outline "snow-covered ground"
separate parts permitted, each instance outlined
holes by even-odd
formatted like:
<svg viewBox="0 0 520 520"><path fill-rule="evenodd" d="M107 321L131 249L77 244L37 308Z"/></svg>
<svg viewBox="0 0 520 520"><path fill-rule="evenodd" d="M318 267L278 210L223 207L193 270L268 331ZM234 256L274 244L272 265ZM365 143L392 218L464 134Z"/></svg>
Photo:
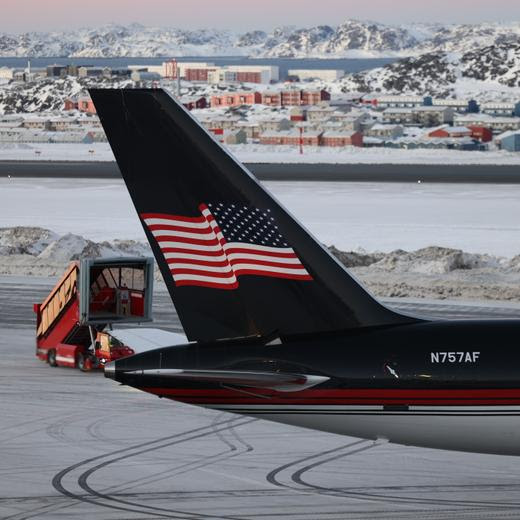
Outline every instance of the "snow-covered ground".
<svg viewBox="0 0 520 520"><path fill-rule="evenodd" d="M520 185L489 185L370 183L266 182L265 186L313 233L324 243L344 250L391 251L397 249L414 250L432 245L456 248L469 252L511 257L520 253ZM39 226L50 229L61 235L71 232L96 241L119 239L145 240L144 235L127 191L121 180L0 179L0 227L25 226Z"/></svg>
<svg viewBox="0 0 520 520"><path fill-rule="evenodd" d="M469 165L473 164L490 165L520 165L520 153L501 151L491 151L485 152L429 149L419 150L347 147L343 148L323 147L305 147L304 154L300 154L297 147L260 145L232 145L228 147L239 160L248 163L299 163L366 164L452 164ZM59 144L53 143L31 144L12 144L0 143L0 160L85 161L112 161L114 157L108 143L82 144Z"/></svg>

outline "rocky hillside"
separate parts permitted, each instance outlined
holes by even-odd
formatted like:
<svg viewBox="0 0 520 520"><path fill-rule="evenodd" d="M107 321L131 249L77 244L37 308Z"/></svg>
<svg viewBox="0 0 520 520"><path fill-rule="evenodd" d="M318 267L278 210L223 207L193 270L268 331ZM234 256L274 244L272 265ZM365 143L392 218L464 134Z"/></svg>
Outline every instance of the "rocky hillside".
<svg viewBox="0 0 520 520"><path fill-rule="evenodd" d="M232 55L245 55L263 57L354 57L408 56L432 52L468 52L478 47L520 42L520 21L505 24L487 23L468 25L421 24L394 26L364 21L348 20L336 26L324 25L306 28L280 27L268 32L257 30L243 33L221 30L188 30L164 27L157 28L134 24L126 26L112 24L100 27L60 32L31 32L20 34L0 34L0 56L131 57L150 57Z"/></svg>
<svg viewBox="0 0 520 520"><path fill-rule="evenodd" d="M341 82L343 91L355 90L363 92L382 92L400 94L405 93L422 95L426 93L437 96L475 95L497 99L501 97L500 93L509 98L520 95L520 42L518 43L503 43L460 54L455 54L444 52L432 52L415 57L405 58L387 66L361 73L347 76Z"/></svg>

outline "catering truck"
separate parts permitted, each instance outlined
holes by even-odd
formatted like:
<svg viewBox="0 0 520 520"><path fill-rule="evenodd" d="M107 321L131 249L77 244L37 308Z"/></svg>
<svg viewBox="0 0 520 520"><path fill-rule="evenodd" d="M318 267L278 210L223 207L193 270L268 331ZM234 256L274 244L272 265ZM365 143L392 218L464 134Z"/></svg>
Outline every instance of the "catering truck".
<svg viewBox="0 0 520 520"><path fill-rule="evenodd" d="M35 304L34 309L36 316L36 356L52 366L76 367L84 371L102 367L106 363L135 353L134 349L121 340L121 335L116 334L112 327L124 324L137 324L152 321L153 270L154 266L152 258L107 258L85 259L72 262L43 303Z"/></svg>

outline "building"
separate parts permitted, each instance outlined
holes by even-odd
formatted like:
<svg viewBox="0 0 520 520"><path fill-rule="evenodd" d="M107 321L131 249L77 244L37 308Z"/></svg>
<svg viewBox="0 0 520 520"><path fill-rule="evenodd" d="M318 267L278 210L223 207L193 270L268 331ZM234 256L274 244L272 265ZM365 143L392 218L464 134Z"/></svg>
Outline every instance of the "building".
<svg viewBox="0 0 520 520"><path fill-rule="evenodd" d="M515 103L511 102L509 103L491 102L482 104L480 108L481 113L490 115L495 116L520 116L520 102Z"/></svg>
<svg viewBox="0 0 520 520"><path fill-rule="evenodd" d="M223 68L217 68L212 70L208 70L207 82L212 84L231 83L238 83L238 76L236 72L230 71Z"/></svg>
<svg viewBox="0 0 520 520"><path fill-rule="evenodd" d="M489 128L494 134L502 133L511 130L520 130L520 117L494 117L487 114L455 114L454 119L454 124L457 126L465 126L469 127L474 126Z"/></svg>
<svg viewBox="0 0 520 520"><path fill-rule="evenodd" d="M182 96L179 100L184 107L188 110L200 109L204 109L208 107L207 97L203 96Z"/></svg>
<svg viewBox="0 0 520 520"><path fill-rule="evenodd" d="M50 128L55 131L62 132L77 130L79 126L77 118L65 116L63 117L54 117L50 119Z"/></svg>
<svg viewBox="0 0 520 520"><path fill-rule="evenodd" d="M51 130L51 123L49 119L45 117L36 116L32 116L25 119L23 125L24 128L32 130Z"/></svg>
<svg viewBox="0 0 520 520"><path fill-rule="evenodd" d="M237 73L237 80L240 82L260 83L267 84L279 81L279 66L259 65L235 65L233 66L226 66L225 69Z"/></svg>
<svg viewBox="0 0 520 520"><path fill-rule="evenodd" d="M237 128L242 130L246 133L246 137L251 140L255 139L255 140L259 138L260 134L262 133L260 124L255 121L239 121L236 126Z"/></svg>
<svg viewBox="0 0 520 520"><path fill-rule="evenodd" d="M363 147L363 135L361 132L341 131L327 131L322 134L321 139L321 145L324 146L338 147L351 146Z"/></svg>
<svg viewBox="0 0 520 520"><path fill-rule="evenodd" d="M73 98L69 98L65 99L64 104L64 110L67 111L74 110L78 110L79 107L78 102L78 98L76 97L71 97Z"/></svg>
<svg viewBox="0 0 520 520"><path fill-rule="evenodd" d="M292 128L291 122L287 119L282 117L283 118L274 118L269 119L264 119L259 121L260 128L262 133L269 132L275 132L288 130Z"/></svg>
<svg viewBox="0 0 520 520"><path fill-rule="evenodd" d="M68 67L67 65L63 65L53 64L54 65L49 65L46 67L46 71L47 77L64 77L66 76L68 71Z"/></svg>
<svg viewBox="0 0 520 520"><path fill-rule="evenodd" d="M488 128L480 126L472 126L467 127L472 131L471 137L483 143L491 142L493 138L493 132Z"/></svg>
<svg viewBox="0 0 520 520"><path fill-rule="evenodd" d="M198 68L189 68L185 69L184 73L184 77L187 81L194 82L203 82L207 83L208 81L209 74L217 70L215 67L211 68L202 68L196 67Z"/></svg>
<svg viewBox="0 0 520 520"><path fill-rule="evenodd" d="M327 120L331 118L336 112L335 108L327 105L317 105L311 106L307 109L307 121L314 123Z"/></svg>
<svg viewBox="0 0 520 520"><path fill-rule="evenodd" d="M427 136L431 138L453 138L472 137L473 132L470 128L461 126L462 127L451 127L447 125L444 125L428 133Z"/></svg>
<svg viewBox="0 0 520 520"><path fill-rule="evenodd" d="M301 107L294 107L289 110L290 120L293 122L301 122L306 121L306 114L307 112L305 108Z"/></svg>
<svg viewBox="0 0 520 520"><path fill-rule="evenodd" d="M136 70L132 71L130 76L131 80L137 83L148 82L158 82L162 79L161 75L155 72L143 71Z"/></svg>
<svg viewBox="0 0 520 520"><path fill-rule="evenodd" d="M186 70L189 69L193 70L198 68L203 69L209 69L213 70L217 68L214 63L204 62L181 62L177 61L176 64L176 70L180 77L181 78L186 79ZM167 62L163 63L164 68Z"/></svg>
<svg viewBox="0 0 520 520"><path fill-rule="evenodd" d="M496 142L500 149L512 152L520 152L520 131L509 131L500 135L496 138Z"/></svg>
<svg viewBox="0 0 520 520"><path fill-rule="evenodd" d="M245 144L247 143L247 136L246 132L242 129L233 130L227 131L223 133L223 142L228 145Z"/></svg>
<svg viewBox="0 0 520 520"><path fill-rule="evenodd" d="M295 89L286 89L281 91L281 106L298 106L302 105L302 91Z"/></svg>
<svg viewBox="0 0 520 520"><path fill-rule="evenodd" d="M90 96L86 95L81 95L83 96L78 96L78 109L80 112L84 112L88 114L97 114L96 109L94 104Z"/></svg>
<svg viewBox="0 0 520 520"><path fill-rule="evenodd" d="M364 132L365 136L379 138L394 139L403 136L404 132L404 128L400 125L390 124L382 124L376 123Z"/></svg>
<svg viewBox="0 0 520 520"><path fill-rule="evenodd" d="M415 123L425 127L430 127L439 126L448 123L453 123L453 120L455 111L451 107L435 106L422 106L412 109Z"/></svg>
<svg viewBox="0 0 520 520"><path fill-rule="evenodd" d="M402 137L397 139L385 141L384 146L390 148L413 149L444 149L468 151L483 150L485 146L469 137L459 138L429 138L425 139L410 137Z"/></svg>
<svg viewBox="0 0 520 520"><path fill-rule="evenodd" d="M4 67L0 67L0 80L10 80L14 79L15 69L13 68Z"/></svg>
<svg viewBox="0 0 520 520"><path fill-rule="evenodd" d="M249 105L260 104L262 101L262 93L255 91L240 91L236 92L227 92L220 94L211 96L210 101L211 108L218 107L235 107L245 105Z"/></svg>
<svg viewBox="0 0 520 520"><path fill-rule="evenodd" d="M260 136L260 144L274 145L298 146L301 144L305 146L319 146L320 144L322 133L321 131L312 131L301 133L297 130L292 130L288 131L273 131L262 133Z"/></svg>
<svg viewBox="0 0 520 520"><path fill-rule="evenodd" d="M282 100L281 93L278 91L264 91L262 94L262 104L269 106L281 106L282 102L280 101Z"/></svg>
<svg viewBox="0 0 520 520"><path fill-rule="evenodd" d="M331 96L329 92L323 89L319 89L317 90L303 90L301 93L301 105L315 105L319 104L323 102L330 102Z"/></svg>
<svg viewBox="0 0 520 520"><path fill-rule="evenodd" d="M415 115L412 108L388 108L383 111L383 122L386 124L412 125L416 123Z"/></svg>
<svg viewBox="0 0 520 520"><path fill-rule="evenodd" d="M324 81L335 81L341 79L345 75L345 71L340 69L289 69L288 72L289 77L293 77L301 81L316 79Z"/></svg>
<svg viewBox="0 0 520 520"><path fill-rule="evenodd" d="M86 66L78 67L78 77L82 78L91 77L110 77L110 69L105 67L105 68L100 67Z"/></svg>
<svg viewBox="0 0 520 520"><path fill-rule="evenodd" d="M426 98L418 96L406 96L382 95L366 94L368 95L363 96L361 100L362 104L371 105L380 109L395 108L414 108L424 106Z"/></svg>
<svg viewBox="0 0 520 520"><path fill-rule="evenodd" d="M470 111L470 105L471 101L455 99L447 98L429 98L425 98L425 102L426 106L430 105L430 106L443 107L447 107L452 109L458 113L466 113ZM429 104L429 99L431 99L431 104Z"/></svg>

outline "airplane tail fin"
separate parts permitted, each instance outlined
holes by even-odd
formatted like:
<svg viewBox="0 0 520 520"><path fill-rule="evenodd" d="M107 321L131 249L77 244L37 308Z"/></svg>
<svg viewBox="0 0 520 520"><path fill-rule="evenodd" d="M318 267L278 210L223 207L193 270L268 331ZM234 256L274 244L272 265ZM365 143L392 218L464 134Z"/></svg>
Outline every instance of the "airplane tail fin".
<svg viewBox="0 0 520 520"><path fill-rule="evenodd" d="M166 91L158 89L92 89L90 93L188 339L200 341L250 336L279 337L362 327L404 324L418 320L394 312L377 302L318 241L295 220L259 183L250 172L229 153Z"/></svg>

